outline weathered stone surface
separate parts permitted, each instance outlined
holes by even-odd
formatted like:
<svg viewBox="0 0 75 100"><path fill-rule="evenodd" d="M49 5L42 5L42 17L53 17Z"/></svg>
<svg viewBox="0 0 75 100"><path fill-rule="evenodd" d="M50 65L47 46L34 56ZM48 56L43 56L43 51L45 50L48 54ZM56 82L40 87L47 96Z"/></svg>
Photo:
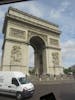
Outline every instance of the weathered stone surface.
<svg viewBox="0 0 75 100"><path fill-rule="evenodd" d="M9 8L9 9L6 15L4 23L3 32L5 37L4 38L3 50L2 63L2 70L16 70L24 72L26 74L28 74L29 50L29 45L32 45L34 49L35 53L34 52L35 60L35 73L38 74L45 74L56 75L63 74L63 70L61 66L61 56L60 39L60 33L58 25L53 24L41 19L31 15L18 10L14 8Z"/></svg>

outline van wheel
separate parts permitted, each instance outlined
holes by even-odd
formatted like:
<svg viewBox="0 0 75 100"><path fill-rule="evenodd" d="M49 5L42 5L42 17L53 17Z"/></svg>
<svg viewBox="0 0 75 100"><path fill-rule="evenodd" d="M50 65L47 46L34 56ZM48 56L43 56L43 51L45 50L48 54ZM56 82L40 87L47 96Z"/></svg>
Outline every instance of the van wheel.
<svg viewBox="0 0 75 100"><path fill-rule="evenodd" d="M16 98L17 100L21 100L22 98L22 97L21 93L17 92L16 94Z"/></svg>

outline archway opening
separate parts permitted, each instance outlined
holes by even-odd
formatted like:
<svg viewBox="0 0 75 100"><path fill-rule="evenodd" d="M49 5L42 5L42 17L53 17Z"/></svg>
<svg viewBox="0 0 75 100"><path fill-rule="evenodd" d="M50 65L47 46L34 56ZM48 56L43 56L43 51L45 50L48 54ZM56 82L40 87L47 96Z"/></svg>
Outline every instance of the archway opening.
<svg viewBox="0 0 75 100"><path fill-rule="evenodd" d="M38 36L35 36L30 39L30 44L34 49L34 64L35 70L35 74L39 75L43 74L43 70L44 64L43 65L44 59L44 55L43 54L45 46L45 44L43 40Z"/></svg>
<svg viewBox="0 0 75 100"><path fill-rule="evenodd" d="M29 46L29 68L33 69L34 67L34 49L30 44Z"/></svg>

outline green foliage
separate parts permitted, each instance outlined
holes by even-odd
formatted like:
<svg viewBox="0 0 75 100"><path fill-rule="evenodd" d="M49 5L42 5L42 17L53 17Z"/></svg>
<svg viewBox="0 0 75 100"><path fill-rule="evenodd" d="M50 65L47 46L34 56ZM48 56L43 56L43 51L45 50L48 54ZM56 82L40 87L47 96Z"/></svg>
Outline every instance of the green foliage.
<svg viewBox="0 0 75 100"><path fill-rule="evenodd" d="M64 69L64 73L67 74L68 74L68 69Z"/></svg>
<svg viewBox="0 0 75 100"><path fill-rule="evenodd" d="M72 68L64 68L64 72L65 74L69 74L73 72L71 69Z"/></svg>
<svg viewBox="0 0 75 100"><path fill-rule="evenodd" d="M35 69L31 70L29 70L29 73L32 75L36 74L35 73Z"/></svg>
<svg viewBox="0 0 75 100"><path fill-rule="evenodd" d="M75 74L75 70L72 70L73 74Z"/></svg>

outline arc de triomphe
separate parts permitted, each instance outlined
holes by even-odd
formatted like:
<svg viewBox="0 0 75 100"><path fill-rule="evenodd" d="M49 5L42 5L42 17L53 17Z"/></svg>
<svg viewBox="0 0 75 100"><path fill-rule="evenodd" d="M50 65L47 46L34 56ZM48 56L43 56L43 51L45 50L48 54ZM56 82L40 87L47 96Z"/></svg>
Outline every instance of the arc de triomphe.
<svg viewBox="0 0 75 100"><path fill-rule="evenodd" d="M4 24L3 30L4 36L3 50L2 61L2 70L6 71L21 71L25 73L26 74L28 74L29 50L29 45L31 45L34 49L35 53L34 51L35 60L34 58L36 73L38 74L42 74L44 73L52 75L58 75L63 73L63 70L61 66L61 56L60 39L60 33L58 25L56 25L52 23L48 22L44 20L31 15L10 7L7 13L6 14Z"/></svg>

